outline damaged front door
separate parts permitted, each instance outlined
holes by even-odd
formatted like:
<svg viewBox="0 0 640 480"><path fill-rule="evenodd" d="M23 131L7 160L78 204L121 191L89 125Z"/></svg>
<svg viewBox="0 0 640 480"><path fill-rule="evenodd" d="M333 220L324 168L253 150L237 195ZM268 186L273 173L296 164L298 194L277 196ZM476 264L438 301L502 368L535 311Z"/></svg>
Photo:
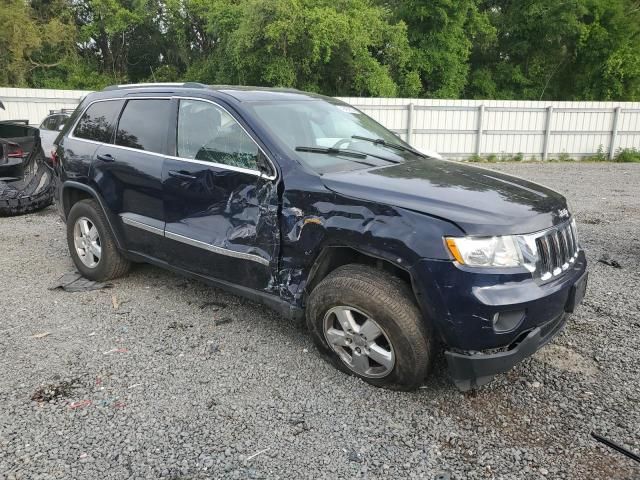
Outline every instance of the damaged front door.
<svg viewBox="0 0 640 480"><path fill-rule="evenodd" d="M278 250L277 191L273 171L266 172L269 165L265 155L244 129L225 109L210 101L193 99L179 99L177 105L177 129L175 155L166 159L163 174L164 207L167 222L165 232L170 264L189 271L247 287L262 290L267 288L275 268Z"/></svg>

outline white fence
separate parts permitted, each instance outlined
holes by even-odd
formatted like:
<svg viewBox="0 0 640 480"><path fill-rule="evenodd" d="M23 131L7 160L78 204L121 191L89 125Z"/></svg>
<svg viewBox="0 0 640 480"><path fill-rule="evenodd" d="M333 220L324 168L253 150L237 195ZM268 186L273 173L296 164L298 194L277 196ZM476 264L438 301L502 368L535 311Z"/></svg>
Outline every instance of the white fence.
<svg viewBox="0 0 640 480"><path fill-rule="evenodd" d="M521 154L526 158L552 158L564 154L577 158L594 154L599 150L612 157L619 148L640 148L640 102L552 102L407 99L367 98L341 98L371 116L390 129L400 134L414 146L437 151L450 158L464 158L475 154L482 155L494 154L508 156ZM0 88L0 98L5 104L7 111L0 110L0 119L26 119L38 125L51 109L74 108L87 91Z"/></svg>
<svg viewBox="0 0 640 480"><path fill-rule="evenodd" d="M517 155L546 159L565 154L575 158L592 155L600 149L611 158L619 148L640 148L640 103L606 102L545 102L482 100L430 100L426 99L342 98L347 102L360 109L390 129L400 134L412 145L437 151L449 157L462 158L472 155Z"/></svg>
<svg viewBox="0 0 640 480"><path fill-rule="evenodd" d="M520 153L526 158L532 157L545 159L567 153L570 157L580 157L592 155L600 149L611 158L619 148L640 148L640 103L499 101L410 99L359 98L341 98L377 120L388 128L400 134L412 145L437 151L450 158L462 158L477 154L515 155Z"/></svg>
<svg viewBox="0 0 640 480"><path fill-rule="evenodd" d="M48 114L50 110L69 109L74 109L82 98L90 91L70 90L36 89L0 88L0 100L4 103L6 110L4 111L0 109L0 120L15 119L28 120L30 124L39 125Z"/></svg>

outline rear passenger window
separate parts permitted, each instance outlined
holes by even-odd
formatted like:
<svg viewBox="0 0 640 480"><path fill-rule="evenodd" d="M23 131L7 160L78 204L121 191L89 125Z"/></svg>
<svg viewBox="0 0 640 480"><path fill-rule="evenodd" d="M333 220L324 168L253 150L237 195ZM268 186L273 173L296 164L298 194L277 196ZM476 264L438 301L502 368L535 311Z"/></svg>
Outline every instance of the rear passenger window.
<svg viewBox="0 0 640 480"><path fill-rule="evenodd" d="M177 157L206 161L254 170L258 170L258 148L256 144L230 114L215 105L208 102L189 100L180 100L178 120L177 143Z"/></svg>
<svg viewBox="0 0 640 480"><path fill-rule="evenodd" d="M114 129L115 122L124 102L123 100L113 100L109 101L96 102L89 107L82 116L75 129L73 134L75 137L105 143L111 143Z"/></svg>
<svg viewBox="0 0 640 480"><path fill-rule="evenodd" d="M56 117L47 117L42 123L39 128L42 129L49 130L53 129L52 127L55 122L54 123L54 118Z"/></svg>
<svg viewBox="0 0 640 480"><path fill-rule="evenodd" d="M119 122L116 137L116 145L119 145L151 152L162 153L166 142L170 112L170 100L128 100Z"/></svg>

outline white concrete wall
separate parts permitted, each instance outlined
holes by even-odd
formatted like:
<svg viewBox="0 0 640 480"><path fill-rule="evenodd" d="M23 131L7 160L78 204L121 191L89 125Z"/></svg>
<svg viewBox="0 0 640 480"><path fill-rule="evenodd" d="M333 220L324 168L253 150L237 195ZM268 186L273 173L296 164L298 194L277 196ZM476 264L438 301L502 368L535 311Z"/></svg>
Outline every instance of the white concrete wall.
<svg viewBox="0 0 640 480"><path fill-rule="evenodd" d="M450 158L463 158L476 153L481 154L512 155L520 153L527 157L556 157L564 152L574 158L596 153L601 146L608 155L612 147L614 152L619 148L640 148L640 102L570 102L475 100L449 100L386 98L341 98L371 116L390 129L400 134L414 146L437 151ZM51 109L74 108L88 91L64 90L0 88L0 98L5 104L7 111L0 110L0 119L28 119L31 124L39 124Z"/></svg>

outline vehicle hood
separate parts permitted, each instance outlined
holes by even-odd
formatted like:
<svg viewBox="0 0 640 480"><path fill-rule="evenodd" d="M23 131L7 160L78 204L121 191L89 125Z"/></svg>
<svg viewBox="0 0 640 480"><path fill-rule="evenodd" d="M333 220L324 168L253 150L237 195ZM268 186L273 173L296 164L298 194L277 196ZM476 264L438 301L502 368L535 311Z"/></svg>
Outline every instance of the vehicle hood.
<svg viewBox="0 0 640 480"><path fill-rule="evenodd" d="M385 167L347 172L329 173L322 176L324 184L328 189L345 196L408 209L451 221L456 224L469 235L491 235L531 233L545 229L567 220L566 201L562 195L543 186L515 177L486 169L455 162L435 159L415 158L396 165Z"/></svg>

